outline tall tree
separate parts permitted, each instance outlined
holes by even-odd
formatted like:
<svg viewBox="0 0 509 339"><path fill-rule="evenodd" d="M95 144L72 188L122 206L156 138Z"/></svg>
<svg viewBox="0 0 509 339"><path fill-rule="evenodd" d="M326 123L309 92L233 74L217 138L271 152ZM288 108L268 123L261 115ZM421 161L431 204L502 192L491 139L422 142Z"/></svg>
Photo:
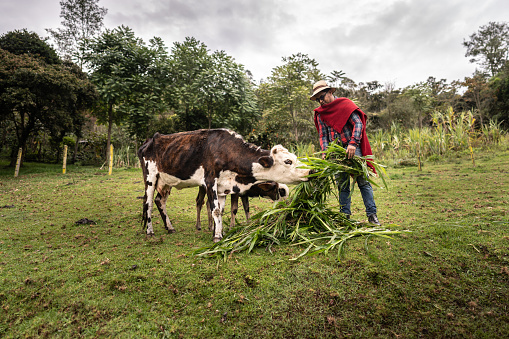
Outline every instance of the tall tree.
<svg viewBox="0 0 509 339"><path fill-rule="evenodd" d="M111 142L111 133L113 124L129 123L132 134L140 137L144 136L143 127L148 125L148 121L156 111L166 110L166 106L163 95L168 84L166 72L167 62L167 54L160 38L151 39L149 47L141 39L136 37L133 31L129 27L121 26L111 30L107 30L88 44L84 59L91 72L91 80L97 87L100 97L99 104L94 110L93 114L98 118L98 122L108 125L107 150L108 156Z"/></svg>
<svg viewBox="0 0 509 339"><path fill-rule="evenodd" d="M21 30L16 30L5 33L0 38L0 48L16 55L21 55L25 54L37 59L39 59L48 64L57 64L61 62L57 54L53 48L47 44L47 39L40 38L36 32L29 32L25 29Z"/></svg>
<svg viewBox="0 0 509 339"><path fill-rule="evenodd" d="M83 55L87 40L91 39L98 34L103 26L103 19L107 12L107 9L98 5L99 0L60 0L61 11L60 16L63 20L61 23L64 28L50 29L46 29L56 42L58 49L64 60L71 60L75 62L83 69Z"/></svg>
<svg viewBox="0 0 509 339"><path fill-rule="evenodd" d="M56 139L61 140L65 134L79 128L83 121L81 113L84 108L91 106L95 98L95 89L80 70L74 69L72 64L62 63L49 64L35 52L36 58L26 53L21 53L24 49L20 46L17 50L20 54L14 54L0 48L0 120L9 120L14 127L17 143L11 153L11 166L15 161L15 155L18 148L22 148L24 155L29 137L40 131L46 131ZM13 35L8 34L0 38L1 43ZM31 32L30 37L36 37ZM28 45L39 45L34 43ZM11 41L11 45L15 44Z"/></svg>
<svg viewBox="0 0 509 339"><path fill-rule="evenodd" d="M172 50L171 61L171 81L172 85L169 92L169 101L178 116L181 123L181 129L189 130L201 128L226 127L231 128L242 134L248 132L250 127L257 118L257 110L253 87L243 66L235 62L233 58L222 51L217 51L210 53L205 44L192 37L187 37L183 43L176 42Z"/></svg>
<svg viewBox="0 0 509 339"><path fill-rule="evenodd" d="M208 125L207 120L207 115L200 101L201 82L197 80L205 70L211 67L212 62L206 45L193 37L186 37L183 42L175 42L171 50L170 61L170 80L172 84L169 90L168 99L169 103L179 117L180 129L185 130L192 130L206 127Z"/></svg>
<svg viewBox="0 0 509 339"><path fill-rule="evenodd" d="M477 112L476 116L479 118L479 121L483 126L485 118L490 114L490 109L495 99L495 95L493 89L491 88L487 78L483 73L477 73L470 77L465 77L463 84L467 89L463 95L463 101Z"/></svg>
<svg viewBox="0 0 509 339"><path fill-rule="evenodd" d="M488 25L481 26L477 32L470 35L469 40L464 40L463 45L467 48L466 57L471 57L470 62L479 64L484 72L485 70L489 75L494 76L500 71L507 61L509 56L509 26L506 22L499 23L490 21Z"/></svg>
<svg viewBox="0 0 509 339"><path fill-rule="evenodd" d="M313 84L324 77L317 68L318 63L305 54L298 53L290 56L281 58L284 64L274 68L267 82L260 85L259 95L264 107L264 117L279 125L281 133L286 137L293 139L296 143L311 140L313 126L311 113L316 104L309 100L309 94Z"/></svg>
<svg viewBox="0 0 509 339"><path fill-rule="evenodd" d="M430 118L433 107L433 99L431 95L431 90L429 86L426 82L422 82L408 87L404 89L402 95L407 98L411 100L413 106L417 112L418 118L418 128L422 129L424 120Z"/></svg>
<svg viewBox="0 0 509 339"><path fill-rule="evenodd" d="M256 116L256 102L253 87L249 81L242 65L236 63L232 57L227 55L224 51L215 51L210 57L211 63L209 67L199 74L196 82L200 84L200 93L199 100L204 106L207 112L208 124L208 128L217 127L226 127L231 128L243 134L248 130Z"/></svg>
<svg viewBox="0 0 509 339"><path fill-rule="evenodd" d="M509 61L504 68L497 77L493 78L490 84L493 91L496 97L496 101L494 104L493 114L492 118L502 123L506 129L509 128Z"/></svg>

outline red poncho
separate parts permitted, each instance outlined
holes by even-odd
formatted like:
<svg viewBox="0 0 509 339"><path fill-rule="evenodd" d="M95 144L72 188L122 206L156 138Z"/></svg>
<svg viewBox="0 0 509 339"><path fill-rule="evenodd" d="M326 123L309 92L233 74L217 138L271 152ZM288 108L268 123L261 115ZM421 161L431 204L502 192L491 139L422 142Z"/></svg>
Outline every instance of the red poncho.
<svg viewBox="0 0 509 339"><path fill-rule="evenodd" d="M360 146L363 156L372 155L372 151L366 133L366 114L359 109L359 107L348 98L337 98L333 101L315 109L314 120L315 126L319 131L317 116L319 114L321 119L329 126L338 132L341 132L344 126L347 122L351 114L356 110L358 111L363 124L363 127L361 137ZM367 165L376 173L374 166L368 160Z"/></svg>

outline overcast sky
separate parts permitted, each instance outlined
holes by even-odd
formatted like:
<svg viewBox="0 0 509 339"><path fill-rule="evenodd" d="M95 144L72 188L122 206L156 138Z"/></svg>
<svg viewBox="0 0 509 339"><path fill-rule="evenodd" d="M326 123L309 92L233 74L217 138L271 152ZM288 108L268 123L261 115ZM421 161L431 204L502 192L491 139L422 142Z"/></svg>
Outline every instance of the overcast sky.
<svg viewBox="0 0 509 339"><path fill-rule="evenodd" d="M104 20L105 27L111 29L121 25L128 26L146 42L154 36L162 38L170 50L174 42L182 42L186 36L192 36L204 43L211 51L224 50L252 73L256 81L269 77L273 68L283 64L282 57L301 52L318 61L321 72L328 73L334 70L341 70L356 83L376 80L382 83L391 82L399 89L425 80L430 76L449 81L461 80L475 71L476 65L468 62L462 42L490 21L509 22L509 0L347 0L315 1L293 0L201 0L100 0L99 5L109 10ZM60 9L59 0L0 0L0 34L17 29L25 28L47 37L46 28L60 28Z"/></svg>

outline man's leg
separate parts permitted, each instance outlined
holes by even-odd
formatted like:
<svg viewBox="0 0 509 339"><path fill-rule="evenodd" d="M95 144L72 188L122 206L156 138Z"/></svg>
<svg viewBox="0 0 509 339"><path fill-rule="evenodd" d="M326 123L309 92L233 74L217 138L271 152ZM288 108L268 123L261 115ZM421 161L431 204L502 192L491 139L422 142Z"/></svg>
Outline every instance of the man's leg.
<svg viewBox="0 0 509 339"><path fill-rule="evenodd" d="M372 187L368 180L365 179L364 176L359 176L357 179L357 184L361 193L362 198L366 209L366 214L369 218L369 216L377 213L377 209L374 198L373 191Z"/></svg>
<svg viewBox="0 0 509 339"><path fill-rule="evenodd" d="M350 184L350 175L346 173L342 173L337 179L339 193L340 211L347 215L351 215L351 207Z"/></svg>
<svg viewBox="0 0 509 339"><path fill-rule="evenodd" d="M373 191L372 187L368 180L363 176L359 176L357 179L357 184L361 193L362 198L365 206L366 214L368 218L368 222L373 224L380 225L380 223L377 217L377 209L374 198ZM361 153L360 147L357 147L355 155L362 156L362 151Z"/></svg>

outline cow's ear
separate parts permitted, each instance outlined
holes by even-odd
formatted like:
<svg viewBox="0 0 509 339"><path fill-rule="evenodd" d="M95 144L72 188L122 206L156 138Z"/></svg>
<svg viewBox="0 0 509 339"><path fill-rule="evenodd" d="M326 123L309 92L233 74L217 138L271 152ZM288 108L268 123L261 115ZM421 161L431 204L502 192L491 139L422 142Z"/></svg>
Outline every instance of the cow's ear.
<svg viewBox="0 0 509 339"><path fill-rule="evenodd" d="M275 183L269 182L265 182L267 183L261 183L257 186L265 192L271 191L275 185Z"/></svg>
<svg viewBox="0 0 509 339"><path fill-rule="evenodd" d="M269 168L273 165L274 161L272 157L268 156L263 156L259 158L258 161L264 168Z"/></svg>
<svg viewBox="0 0 509 339"><path fill-rule="evenodd" d="M281 145L275 145L271 150L271 154L275 155L276 154L279 152L288 152L288 150Z"/></svg>

